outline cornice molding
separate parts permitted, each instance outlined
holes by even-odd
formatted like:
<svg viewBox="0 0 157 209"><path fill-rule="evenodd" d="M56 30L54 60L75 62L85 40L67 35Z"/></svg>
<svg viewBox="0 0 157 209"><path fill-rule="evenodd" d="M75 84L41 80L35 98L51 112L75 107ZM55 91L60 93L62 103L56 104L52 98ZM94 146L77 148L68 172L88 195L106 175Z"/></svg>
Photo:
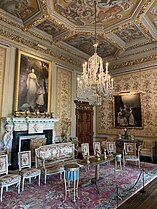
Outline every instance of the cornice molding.
<svg viewBox="0 0 157 209"><path fill-rule="evenodd" d="M58 48L67 52L68 53L67 58L68 59L70 58L68 57L72 55L72 59L81 59L81 61L77 63L76 60L74 61L73 62L75 66L79 67L83 64L82 63L83 56L79 55L79 53L75 53L74 50L69 49L68 47L62 46L56 42L53 42L52 39L48 38L48 37L43 35L39 33L38 33L36 29L29 29L21 24L19 24L1 15L0 16L0 20L4 26L5 28L6 26L6 31L10 31L10 33L14 34L18 30L22 38L25 35L22 33L26 33L32 40L33 38L38 39L39 44L42 40L42 44L41 42L42 45L44 41L46 46L51 52L52 48L51 50L52 43L56 48ZM38 41L34 41L35 44ZM10 26L12 27L10 30ZM56 54L56 50L55 48L55 52ZM9 24L9 28L8 26ZM18 39L17 37L16 39ZM29 46L28 44L27 46Z"/></svg>
<svg viewBox="0 0 157 209"><path fill-rule="evenodd" d="M133 59L121 62L122 63L113 64L115 65L110 65L111 72L114 74L112 75L124 72L127 72L127 68L129 72L130 71L134 71L144 68L153 67L157 66L157 53L153 55L145 55L145 57L142 57L137 59Z"/></svg>
<svg viewBox="0 0 157 209"><path fill-rule="evenodd" d="M4 38L16 43L20 44L26 47L32 48L33 50L37 50L45 54L47 54L51 56L53 60L53 58L58 59L62 61L63 61L69 65L70 64L74 66L79 68L79 70L81 66L80 62L75 59L68 54L67 55L67 56L60 53L55 49L56 50L51 49L47 49L45 50L37 46L36 41L34 41L28 37L24 37L20 34L12 30L10 30L7 28L1 27L0 34L0 36L4 37Z"/></svg>

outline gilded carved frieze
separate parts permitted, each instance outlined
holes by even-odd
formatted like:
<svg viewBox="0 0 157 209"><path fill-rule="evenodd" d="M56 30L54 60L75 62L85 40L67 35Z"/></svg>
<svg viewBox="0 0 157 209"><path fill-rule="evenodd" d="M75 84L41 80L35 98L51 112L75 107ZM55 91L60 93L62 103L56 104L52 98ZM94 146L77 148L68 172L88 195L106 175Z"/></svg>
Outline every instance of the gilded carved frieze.
<svg viewBox="0 0 157 209"><path fill-rule="evenodd" d="M71 126L71 117L72 99L72 72L64 69L58 66L56 72L56 117L60 119L58 125L57 123L56 132L58 136L66 137L70 134Z"/></svg>
<svg viewBox="0 0 157 209"><path fill-rule="evenodd" d="M12 41L14 41L23 45L26 47L31 47L29 48L35 49L42 52L46 54L48 54L54 57L55 58L63 61L69 63L78 67L80 67L80 62L76 62L76 60L75 60L71 57L70 56L66 56L60 53L55 50L53 50L49 48L46 50L38 47L36 43L36 42L31 39L30 38L19 35L19 33L17 33L7 29L8 28L2 27L1 26L0 35L0 36L4 37Z"/></svg>
<svg viewBox="0 0 157 209"><path fill-rule="evenodd" d="M149 54L145 55L145 57L140 58L132 60L130 60L122 62L119 64L112 65L110 66L112 70L121 69L119 68L127 67L139 64L146 63L150 61L153 61L157 59L157 54L151 55L147 55ZM154 63L152 63L152 66L154 66ZM146 50L147 52L147 49Z"/></svg>
<svg viewBox="0 0 157 209"><path fill-rule="evenodd" d="M135 135L138 136L144 136L153 137L157 136L156 129L157 131L157 69L150 69L141 72L131 73L124 75L118 76L114 78L115 88L115 95L121 92L141 92L142 99L141 103L142 113L143 125L143 129L133 128L129 129L129 134ZM122 129L114 128L114 125L113 120L114 122L113 102L106 99L104 99L102 106L98 107L97 108L97 134L123 134L123 130Z"/></svg>

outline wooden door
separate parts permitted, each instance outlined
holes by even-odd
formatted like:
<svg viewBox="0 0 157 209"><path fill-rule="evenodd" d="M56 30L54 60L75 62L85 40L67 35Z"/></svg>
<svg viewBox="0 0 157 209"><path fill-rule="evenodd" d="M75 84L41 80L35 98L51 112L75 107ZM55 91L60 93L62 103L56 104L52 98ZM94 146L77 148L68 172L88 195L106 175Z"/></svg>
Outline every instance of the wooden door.
<svg viewBox="0 0 157 209"><path fill-rule="evenodd" d="M93 106L89 105L89 103L87 102L81 102L75 101L76 107L76 136L77 136L80 143L89 143L89 148L91 153L93 150Z"/></svg>

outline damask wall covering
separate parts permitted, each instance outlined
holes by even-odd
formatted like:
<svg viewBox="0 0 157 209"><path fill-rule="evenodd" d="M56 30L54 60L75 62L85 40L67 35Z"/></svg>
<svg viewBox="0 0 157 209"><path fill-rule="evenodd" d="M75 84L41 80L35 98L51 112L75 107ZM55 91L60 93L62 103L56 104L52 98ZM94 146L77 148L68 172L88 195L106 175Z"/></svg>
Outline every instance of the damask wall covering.
<svg viewBox="0 0 157 209"><path fill-rule="evenodd" d="M56 74L56 117L60 119L61 120L57 123L56 130L56 136L59 137L59 135L61 139L65 138L70 134L71 128L71 124L72 98L72 72L63 68L59 67L57 67Z"/></svg>
<svg viewBox="0 0 157 209"><path fill-rule="evenodd" d="M4 74L5 65L6 57L6 49L2 47L0 47L0 118L2 114L2 106L3 92L3 88Z"/></svg>
<svg viewBox="0 0 157 209"><path fill-rule="evenodd" d="M124 75L118 76L114 78L115 88L115 95L121 92L127 91L134 92L141 92L142 94L142 107L143 129L131 128L129 130L129 135L132 135L142 137L153 137L157 137L157 68L153 69L147 70L138 71L140 72L131 73ZM103 105L99 107L97 107L96 114L96 118L97 124L96 126L97 136L103 135L115 135L122 134L124 133L123 129L118 128L114 128L113 107L113 101L109 101L105 99L104 98Z"/></svg>

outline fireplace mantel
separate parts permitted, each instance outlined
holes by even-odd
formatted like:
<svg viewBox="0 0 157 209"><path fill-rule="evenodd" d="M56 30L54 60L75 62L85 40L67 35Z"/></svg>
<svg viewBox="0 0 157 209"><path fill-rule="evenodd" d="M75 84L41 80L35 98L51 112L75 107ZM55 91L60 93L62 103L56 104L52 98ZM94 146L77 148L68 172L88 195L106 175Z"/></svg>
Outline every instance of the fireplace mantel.
<svg viewBox="0 0 157 209"><path fill-rule="evenodd" d="M30 144L31 138L35 138L34 137L38 138L42 137L41 138L45 137L46 139L46 144L50 144L55 143L55 134L54 127L55 123L59 121L59 119L55 118L34 118L14 117L6 117L5 119L7 124L11 125L13 128L13 134L11 139L10 139L12 142L9 148L11 152L11 163L12 169L17 169L18 167L18 154L17 154L20 150L19 149L21 140L23 139L23 142L28 141L29 147L28 149L31 149ZM22 150L20 151L25 151L26 150ZM25 145L27 148L26 144Z"/></svg>
<svg viewBox="0 0 157 209"><path fill-rule="evenodd" d="M6 120L7 123L13 125L13 131L28 131L28 134L43 133L44 130L53 130L54 128L55 123L59 121L59 119L57 118L27 118L7 117Z"/></svg>

